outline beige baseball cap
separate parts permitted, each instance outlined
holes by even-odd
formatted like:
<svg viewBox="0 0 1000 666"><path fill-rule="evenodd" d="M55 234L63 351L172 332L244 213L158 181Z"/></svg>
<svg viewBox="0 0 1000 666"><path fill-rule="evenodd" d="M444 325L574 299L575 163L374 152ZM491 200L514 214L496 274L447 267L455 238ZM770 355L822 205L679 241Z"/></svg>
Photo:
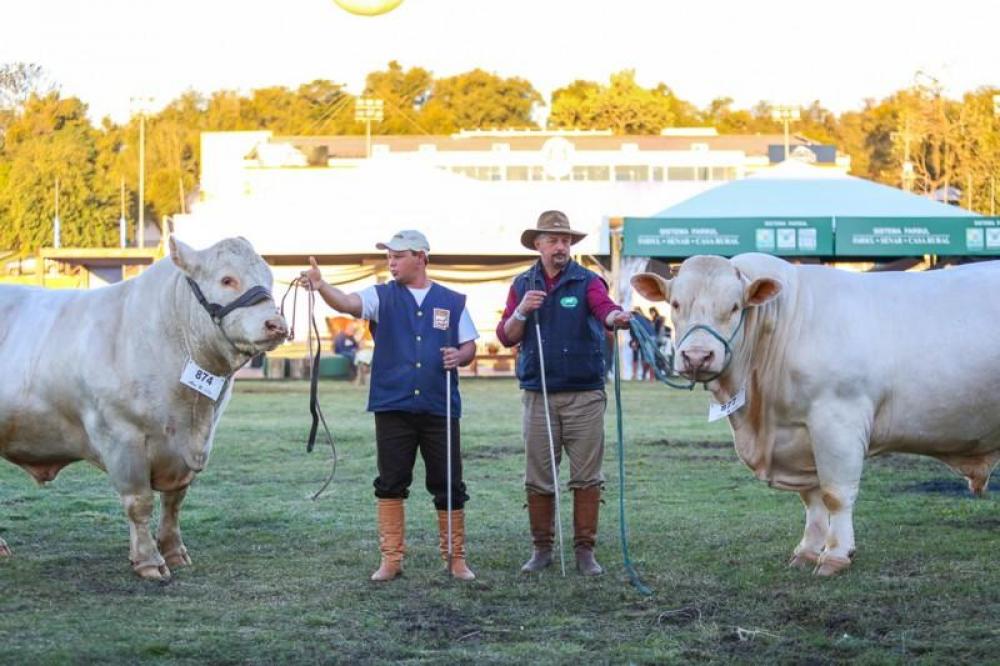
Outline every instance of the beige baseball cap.
<svg viewBox="0 0 1000 666"><path fill-rule="evenodd" d="M401 251L416 251L429 252L429 244L424 234L416 230L403 230L398 232L387 242L380 242L376 244L376 248L380 250Z"/></svg>

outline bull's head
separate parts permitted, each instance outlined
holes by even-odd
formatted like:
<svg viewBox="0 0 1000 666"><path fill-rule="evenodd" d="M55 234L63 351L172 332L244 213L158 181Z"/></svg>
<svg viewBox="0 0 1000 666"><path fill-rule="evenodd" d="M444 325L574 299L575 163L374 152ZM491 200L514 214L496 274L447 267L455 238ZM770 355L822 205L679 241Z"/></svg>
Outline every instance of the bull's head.
<svg viewBox="0 0 1000 666"><path fill-rule="evenodd" d="M225 239L202 251L197 251L172 237L168 240L171 260L186 276L196 297L200 293L204 299L202 304L212 317L224 336L237 351L249 355L272 350L287 338L287 326L270 294L273 278L270 269L245 238Z"/></svg>
<svg viewBox="0 0 1000 666"><path fill-rule="evenodd" d="M716 378L724 372L733 356L731 346L739 335L746 309L764 304L777 296L781 290L781 282L768 276L751 280L741 273L731 261L718 256L696 256L685 260L675 278L669 280L652 273L640 273L631 278L631 285L647 300L668 302L674 342L674 371L694 381L705 382Z"/></svg>

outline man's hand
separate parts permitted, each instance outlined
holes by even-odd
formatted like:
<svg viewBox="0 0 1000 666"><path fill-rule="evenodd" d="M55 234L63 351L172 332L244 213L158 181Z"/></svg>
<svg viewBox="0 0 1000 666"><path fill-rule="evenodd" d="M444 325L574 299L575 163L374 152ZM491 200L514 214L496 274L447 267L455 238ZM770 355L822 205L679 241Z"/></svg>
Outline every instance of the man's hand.
<svg viewBox="0 0 1000 666"><path fill-rule="evenodd" d="M612 328L623 329L628 328L631 318L631 313L626 311L615 311L612 316L609 316L609 324Z"/></svg>
<svg viewBox="0 0 1000 666"><path fill-rule="evenodd" d="M525 294L517 308L521 315L526 317L541 307L547 294L543 291L537 290L528 290Z"/></svg>
<svg viewBox="0 0 1000 666"><path fill-rule="evenodd" d="M321 272L314 257L310 256L309 261L310 259L311 268L300 273L301 282L308 290L318 290L323 283Z"/></svg>
<svg viewBox="0 0 1000 666"><path fill-rule="evenodd" d="M441 349L444 368L446 371L459 367L461 360L459 349L454 347L442 347Z"/></svg>

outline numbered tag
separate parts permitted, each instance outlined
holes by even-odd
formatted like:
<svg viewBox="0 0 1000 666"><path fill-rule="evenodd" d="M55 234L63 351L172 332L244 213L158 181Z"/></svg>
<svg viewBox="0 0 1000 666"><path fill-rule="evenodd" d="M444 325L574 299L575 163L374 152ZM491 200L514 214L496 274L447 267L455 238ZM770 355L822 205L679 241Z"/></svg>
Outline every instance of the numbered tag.
<svg viewBox="0 0 1000 666"><path fill-rule="evenodd" d="M226 378L214 375L201 368L190 358L185 366L180 379L180 383L193 389L213 400L217 400L221 393L226 383Z"/></svg>
<svg viewBox="0 0 1000 666"><path fill-rule="evenodd" d="M433 328L440 330L448 330L450 323L450 311L442 308L433 308Z"/></svg>
<svg viewBox="0 0 1000 666"><path fill-rule="evenodd" d="M713 422L730 415L734 413L744 406L746 399L746 392L745 387L739 390L730 400L722 404L710 402L709 406L708 421Z"/></svg>

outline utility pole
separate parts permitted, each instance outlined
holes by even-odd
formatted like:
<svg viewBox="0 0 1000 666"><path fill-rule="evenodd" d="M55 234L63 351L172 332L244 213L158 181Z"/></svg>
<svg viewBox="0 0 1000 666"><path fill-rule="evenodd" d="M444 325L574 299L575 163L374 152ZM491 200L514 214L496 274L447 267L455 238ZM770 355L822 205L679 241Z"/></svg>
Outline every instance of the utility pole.
<svg viewBox="0 0 1000 666"><path fill-rule="evenodd" d="M120 247L124 249L127 245L127 225L125 213L125 182L123 177L120 182L120 207L119 230Z"/></svg>
<svg viewBox="0 0 1000 666"><path fill-rule="evenodd" d="M383 106L383 100L378 98L370 97L361 97L356 100L355 109L355 120L358 122L364 122L366 126L366 158L371 158L371 126L372 122L380 122L384 119Z"/></svg>
<svg viewBox="0 0 1000 666"><path fill-rule="evenodd" d="M784 135L784 152L783 161L788 161L790 154L790 135L789 126L792 121L798 121L800 118L800 107L796 105L778 105L772 109L772 119L783 123Z"/></svg>
<svg viewBox="0 0 1000 666"><path fill-rule="evenodd" d="M911 155L910 144L912 135L910 128L910 118L908 113L904 113L903 127L901 131L891 133L891 138L896 140L901 138L903 146L903 158L901 168L901 182L903 190L908 192L912 191L915 178L914 166L911 160Z"/></svg>
<svg viewBox="0 0 1000 666"><path fill-rule="evenodd" d="M139 116L139 154L138 177L138 212L137 247L141 248L145 246L144 200L145 156L145 124L147 107L152 101L152 97L133 97L129 99L134 106L138 108Z"/></svg>
<svg viewBox="0 0 1000 666"><path fill-rule="evenodd" d="M53 232L54 236L53 245L56 249L61 247L61 223L59 214L60 202L60 182L58 176L55 180L55 212L53 222Z"/></svg>

